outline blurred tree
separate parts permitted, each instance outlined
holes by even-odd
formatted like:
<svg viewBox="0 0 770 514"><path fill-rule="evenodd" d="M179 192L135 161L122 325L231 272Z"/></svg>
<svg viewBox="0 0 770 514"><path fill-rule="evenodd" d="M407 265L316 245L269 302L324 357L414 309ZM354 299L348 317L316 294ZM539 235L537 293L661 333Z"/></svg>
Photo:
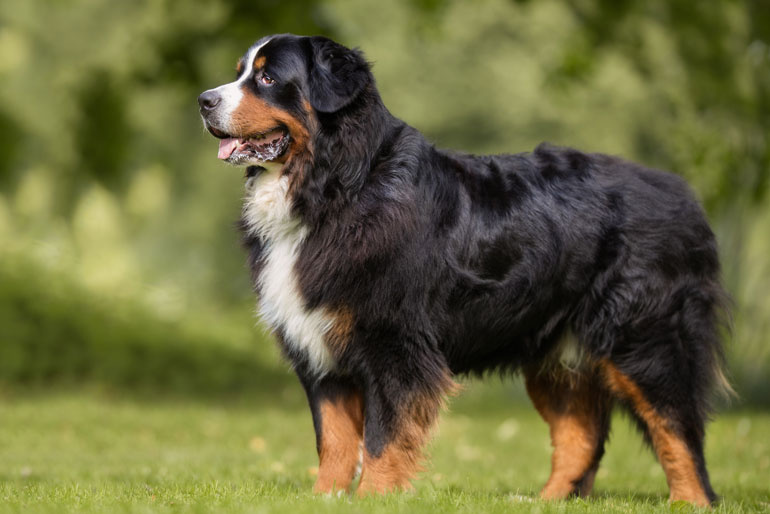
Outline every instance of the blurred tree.
<svg viewBox="0 0 770 514"><path fill-rule="evenodd" d="M209 325L230 334L228 320L241 319L253 301L234 227L241 189L239 173L216 162L216 143L202 131L195 99L206 88L231 80L236 59L260 35L283 32L328 35L366 51L387 106L440 145L480 153L528 151L542 140L625 156L684 175L703 199L722 243L728 288L734 293L736 306L733 367L744 390L769 399L766 371L770 366L770 300L763 292L770 287L770 176L770 11L765 0L666 0L482 1L430 0L296 0L150 0L139 2L29 0L0 3L0 265L21 259L47 276L62 276L73 282L72 293L111 305L138 305L162 324ZM67 337L90 342L93 333L66 325L55 302L50 316L18 317L17 337L0 342L20 348L30 337L20 324L47 323L45 343L54 356ZM10 312L31 297L50 298L44 281L10 280L6 274L0 309ZM117 326L135 339L138 333L110 320L99 326ZM94 303L83 300L85 317ZM212 345L225 338L211 336Z"/></svg>
<svg viewBox="0 0 770 514"><path fill-rule="evenodd" d="M724 154L720 156L713 189L705 198L708 206L715 210L737 200L761 201L765 199L770 171L770 24L770 8L765 0L694 2L683 0L662 0L643 2L628 0L579 0L571 3L572 11L586 31L588 44L584 49L583 60L587 61L607 47L621 51L643 76L654 82L659 72L646 44L646 24L638 21L648 20L661 26L673 41L683 70L683 84L694 112L710 124L713 139L729 138ZM639 153L656 160L656 148L667 148L671 133L655 125L646 125L638 127ZM674 109L681 109L675 96L681 92L663 90L664 100Z"/></svg>

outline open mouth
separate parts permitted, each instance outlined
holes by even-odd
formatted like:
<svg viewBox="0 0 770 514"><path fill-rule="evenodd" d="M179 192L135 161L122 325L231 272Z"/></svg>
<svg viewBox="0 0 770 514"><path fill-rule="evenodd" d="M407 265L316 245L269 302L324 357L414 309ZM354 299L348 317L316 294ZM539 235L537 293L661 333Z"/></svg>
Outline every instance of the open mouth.
<svg viewBox="0 0 770 514"><path fill-rule="evenodd" d="M290 137L288 131L282 127L276 127L268 131L245 138L239 138L233 137L209 126L209 130L215 137L220 138L218 158L234 165L263 163L275 160L284 154L289 145Z"/></svg>

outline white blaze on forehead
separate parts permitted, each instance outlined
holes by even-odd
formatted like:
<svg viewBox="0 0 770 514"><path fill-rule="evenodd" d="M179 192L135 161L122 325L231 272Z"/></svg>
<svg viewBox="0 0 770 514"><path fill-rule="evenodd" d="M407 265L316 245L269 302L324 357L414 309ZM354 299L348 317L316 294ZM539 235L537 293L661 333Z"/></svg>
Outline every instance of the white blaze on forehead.
<svg viewBox="0 0 770 514"><path fill-rule="evenodd" d="M218 114L219 120L222 126L230 133L234 133L238 132L238 127L232 127L230 121L232 113L238 106L243 96L241 87L243 83L249 79L253 70L253 64L260 49L266 45L270 40L268 40L250 51L244 64L244 70L236 81L218 87L212 90L217 92L221 98Z"/></svg>
<svg viewBox="0 0 770 514"><path fill-rule="evenodd" d="M253 65L259 51L263 47L271 40L268 40L260 45L254 48L250 51L246 60L243 72L240 76L233 84L240 84L244 81L247 80L253 70Z"/></svg>

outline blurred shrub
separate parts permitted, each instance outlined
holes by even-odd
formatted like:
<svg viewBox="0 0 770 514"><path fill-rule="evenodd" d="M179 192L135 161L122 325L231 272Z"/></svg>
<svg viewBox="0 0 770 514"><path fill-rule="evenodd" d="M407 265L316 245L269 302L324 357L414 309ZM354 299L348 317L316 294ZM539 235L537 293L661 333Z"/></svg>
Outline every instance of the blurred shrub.
<svg viewBox="0 0 770 514"><path fill-rule="evenodd" d="M242 393L271 396L287 381L290 375L257 358L255 352L240 348L220 339L215 331L192 330L183 323L161 321L149 311L127 302L102 302L61 275L46 273L29 264L2 259L0 265L0 383L28 386L36 388L89 382L115 389L129 389L135 392L189 395L214 398Z"/></svg>

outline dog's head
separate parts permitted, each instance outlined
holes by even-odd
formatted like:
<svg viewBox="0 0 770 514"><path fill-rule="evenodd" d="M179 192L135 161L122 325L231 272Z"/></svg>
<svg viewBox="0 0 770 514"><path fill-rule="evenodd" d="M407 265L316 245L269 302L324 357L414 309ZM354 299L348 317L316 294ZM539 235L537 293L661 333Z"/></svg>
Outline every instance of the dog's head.
<svg viewBox="0 0 770 514"><path fill-rule="evenodd" d="M218 158L235 165L257 165L269 162L286 163L303 154L312 153L312 146L318 127L319 113L334 113L343 109L355 99L372 79L368 64L359 51L349 49L324 37L303 37L284 34L265 37L256 42L238 61L236 81L203 92L198 98L201 114L205 126L211 134L220 139Z"/></svg>

